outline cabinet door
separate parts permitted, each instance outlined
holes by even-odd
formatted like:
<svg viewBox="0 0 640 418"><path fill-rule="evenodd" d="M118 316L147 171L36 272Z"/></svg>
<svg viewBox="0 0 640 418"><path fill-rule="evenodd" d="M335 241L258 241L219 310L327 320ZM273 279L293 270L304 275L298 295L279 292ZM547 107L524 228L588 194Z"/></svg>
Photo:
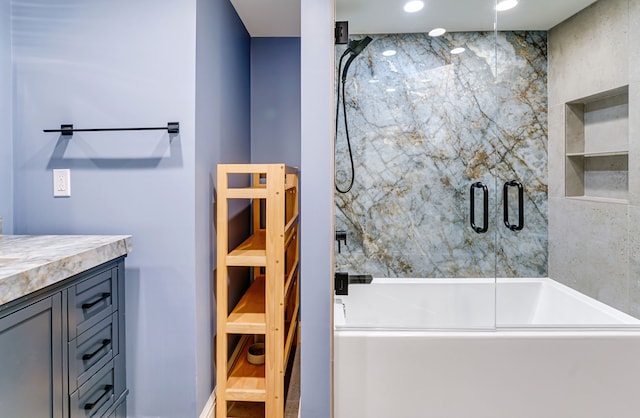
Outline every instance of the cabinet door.
<svg viewBox="0 0 640 418"><path fill-rule="evenodd" d="M62 358L61 297L59 293L0 318L0 359L2 359L2 371L0 375L0 417L43 417L62 418L63 401L62 388Z"/></svg>

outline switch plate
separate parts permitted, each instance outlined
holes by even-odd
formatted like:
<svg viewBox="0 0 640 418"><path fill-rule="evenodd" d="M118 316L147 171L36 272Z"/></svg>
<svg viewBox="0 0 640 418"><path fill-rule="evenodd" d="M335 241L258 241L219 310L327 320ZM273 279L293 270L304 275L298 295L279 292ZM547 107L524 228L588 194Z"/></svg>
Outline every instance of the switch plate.
<svg viewBox="0 0 640 418"><path fill-rule="evenodd" d="M53 193L54 197L71 197L70 180L70 169L53 169Z"/></svg>

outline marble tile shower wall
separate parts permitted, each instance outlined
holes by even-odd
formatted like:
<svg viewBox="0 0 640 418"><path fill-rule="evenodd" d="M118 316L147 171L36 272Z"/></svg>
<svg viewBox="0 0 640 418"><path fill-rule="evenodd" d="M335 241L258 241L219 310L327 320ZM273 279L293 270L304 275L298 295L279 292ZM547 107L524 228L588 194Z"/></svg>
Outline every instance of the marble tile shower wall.
<svg viewBox="0 0 640 418"><path fill-rule="evenodd" d="M439 38L431 38L425 34L370 35L375 39L352 64L346 82L346 106L356 174L353 189L346 194L336 193L336 228L347 231L347 242L336 255L336 269L354 274L372 274L378 277L489 277L538 277L547 275L547 63L546 32L499 32L497 42L493 33L451 33ZM508 230L502 223L502 184L511 179L521 180L525 187L525 228L518 232ZM469 186L476 181L484 181L489 187L490 217L488 234L476 234L469 226ZM336 181L343 190L349 183L350 167L341 108L336 146ZM451 56L450 51L455 46L467 47L463 54ZM386 58L381 53L389 48L398 52ZM345 47L337 46L336 64Z"/></svg>

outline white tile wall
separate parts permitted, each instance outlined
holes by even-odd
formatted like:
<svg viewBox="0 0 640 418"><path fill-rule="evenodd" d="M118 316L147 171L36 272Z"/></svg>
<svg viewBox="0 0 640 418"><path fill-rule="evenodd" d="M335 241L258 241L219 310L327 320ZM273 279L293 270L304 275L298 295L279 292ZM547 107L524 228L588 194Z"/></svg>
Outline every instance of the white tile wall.
<svg viewBox="0 0 640 418"><path fill-rule="evenodd" d="M640 2L636 0L600 0L591 6L550 30L548 47L549 55L549 181L550 189L549 212L549 273L551 277L615 307L636 316L640 315L640 44ZM627 130L628 150L628 203L614 203L603 201L566 198L564 190L565 162L565 136L564 103L629 85ZM604 139L613 134L606 131Z"/></svg>

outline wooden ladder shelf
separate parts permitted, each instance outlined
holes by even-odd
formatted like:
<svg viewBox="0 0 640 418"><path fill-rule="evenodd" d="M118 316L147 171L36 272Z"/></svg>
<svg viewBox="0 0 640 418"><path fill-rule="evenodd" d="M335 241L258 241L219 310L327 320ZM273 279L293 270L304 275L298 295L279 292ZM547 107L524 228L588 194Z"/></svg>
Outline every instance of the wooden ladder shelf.
<svg viewBox="0 0 640 418"><path fill-rule="evenodd" d="M298 189L298 170L283 164L219 164L217 170L217 267L216 290L217 312L216 375L216 418L248 416L264 416L268 418L282 418L284 414L286 369L298 326L299 298ZM250 201L252 208L252 235L235 248L229 249L229 202L232 198ZM253 272L253 282L235 306L229 306L229 267L250 267ZM256 336L263 336L265 347L265 365L253 365L247 361L247 351ZM248 180L250 187L230 187L230 176ZM239 340L230 356L230 344Z"/></svg>

